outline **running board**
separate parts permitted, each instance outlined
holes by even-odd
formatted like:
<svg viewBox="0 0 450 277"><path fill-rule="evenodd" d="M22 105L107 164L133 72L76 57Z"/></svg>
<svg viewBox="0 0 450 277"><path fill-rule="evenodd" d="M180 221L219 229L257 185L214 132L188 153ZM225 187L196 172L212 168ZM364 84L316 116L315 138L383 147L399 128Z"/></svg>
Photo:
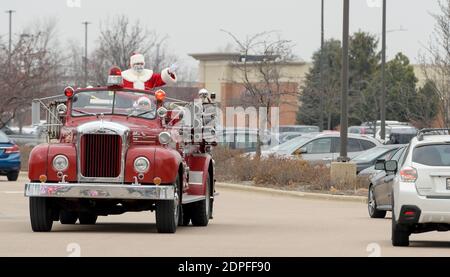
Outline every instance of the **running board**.
<svg viewBox="0 0 450 277"><path fill-rule="evenodd" d="M204 200L205 198L205 196L201 195L189 195L185 193L184 192L183 197L182 204L187 204L195 202ZM219 195L219 193L215 192L214 195L215 196ZM214 199L214 197L211 197L211 199Z"/></svg>
<svg viewBox="0 0 450 277"><path fill-rule="evenodd" d="M191 195L183 194L182 203L183 204L187 204L195 202L204 200L205 198L205 196L203 195Z"/></svg>

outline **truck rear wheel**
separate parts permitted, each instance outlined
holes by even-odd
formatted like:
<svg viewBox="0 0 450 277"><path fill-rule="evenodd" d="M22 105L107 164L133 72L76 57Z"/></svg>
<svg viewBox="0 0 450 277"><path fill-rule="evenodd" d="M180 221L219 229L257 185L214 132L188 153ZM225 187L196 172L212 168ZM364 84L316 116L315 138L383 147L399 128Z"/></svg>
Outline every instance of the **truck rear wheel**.
<svg viewBox="0 0 450 277"><path fill-rule="evenodd" d="M50 202L50 199L39 197L30 197L29 202L30 218L32 230L35 232L47 232L51 231L53 223L53 217L52 213L53 213Z"/></svg>
<svg viewBox="0 0 450 277"><path fill-rule="evenodd" d="M96 223L98 216L95 214L90 213L86 212L83 212L79 214L79 218L80 224L85 225L93 225Z"/></svg>
<svg viewBox="0 0 450 277"><path fill-rule="evenodd" d="M210 191L211 179L209 173L207 173L207 178L206 189L205 196L206 196L204 200L192 203L192 205L190 208L190 212L192 224L195 226L207 226L209 221L211 208L210 203L211 199L210 195Z"/></svg>
<svg viewBox="0 0 450 277"><path fill-rule="evenodd" d="M61 225L62 224L75 224L78 218L78 214L76 212L64 211L60 211L60 217L59 217Z"/></svg>
<svg viewBox="0 0 450 277"><path fill-rule="evenodd" d="M175 233L179 222L180 211L181 209L181 199L180 195L181 189L179 176L178 175L176 181L174 185L175 189L175 200L161 200L156 203L156 225L158 233Z"/></svg>

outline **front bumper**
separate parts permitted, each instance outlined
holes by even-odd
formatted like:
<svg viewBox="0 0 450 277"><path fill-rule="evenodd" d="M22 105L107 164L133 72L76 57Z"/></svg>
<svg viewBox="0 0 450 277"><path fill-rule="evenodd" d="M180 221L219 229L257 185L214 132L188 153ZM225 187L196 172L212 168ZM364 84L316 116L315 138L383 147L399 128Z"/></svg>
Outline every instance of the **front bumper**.
<svg viewBox="0 0 450 277"><path fill-rule="evenodd" d="M174 200L175 195L174 186L168 186L131 185L119 185L96 183L27 183L25 186L25 197L41 197L64 198L76 198L99 199L123 199L146 200Z"/></svg>

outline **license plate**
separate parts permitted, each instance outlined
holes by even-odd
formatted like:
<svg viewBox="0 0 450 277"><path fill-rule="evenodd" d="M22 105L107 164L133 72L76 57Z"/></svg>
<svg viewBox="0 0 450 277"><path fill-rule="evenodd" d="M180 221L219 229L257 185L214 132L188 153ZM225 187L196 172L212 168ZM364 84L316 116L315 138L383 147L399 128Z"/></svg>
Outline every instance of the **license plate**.
<svg viewBox="0 0 450 277"><path fill-rule="evenodd" d="M447 178L446 181L446 189L449 190L450 190L450 178Z"/></svg>

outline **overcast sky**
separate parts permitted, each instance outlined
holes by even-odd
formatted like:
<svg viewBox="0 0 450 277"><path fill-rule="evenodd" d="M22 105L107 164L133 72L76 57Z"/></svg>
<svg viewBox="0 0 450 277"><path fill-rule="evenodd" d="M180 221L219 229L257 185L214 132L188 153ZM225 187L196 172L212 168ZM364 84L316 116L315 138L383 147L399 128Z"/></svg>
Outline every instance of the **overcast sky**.
<svg viewBox="0 0 450 277"><path fill-rule="evenodd" d="M296 54L304 60L310 60L312 54L320 45L320 0L166 0L129 0L125 1L113 0L1 0L0 11L11 9L18 11L13 15L13 32L29 24L33 19L55 17L58 21L58 33L62 42L72 39L78 40L80 44L84 43L84 30L81 22L86 20L91 21L89 36L89 42L92 47L98 34L100 22L109 16L121 14L138 19L147 27L170 35L170 48L180 57L187 62L193 62L187 57L187 53L212 52L224 47L231 39L219 29L226 29L240 36L268 30L279 30L285 38L294 41ZM392 57L401 50L415 62L422 45L427 42L434 25L434 21L430 14L438 11L437 0L388 0L387 30L402 30L388 33L387 48L388 59ZM376 7L378 0L351 0L350 32L361 30L379 35L381 31L381 8ZM325 38L342 38L342 0L325 0ZM8 17L6 13L0 13L0 35L5 39L8 33Z"/></svg>

